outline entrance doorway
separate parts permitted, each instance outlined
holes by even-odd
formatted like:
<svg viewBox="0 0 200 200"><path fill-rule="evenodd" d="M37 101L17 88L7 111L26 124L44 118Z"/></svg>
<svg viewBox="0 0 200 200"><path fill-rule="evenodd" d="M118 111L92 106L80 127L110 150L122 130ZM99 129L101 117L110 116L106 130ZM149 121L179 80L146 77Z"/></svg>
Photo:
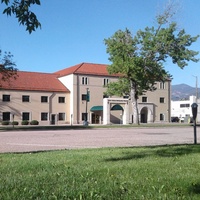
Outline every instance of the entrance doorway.
<svg viewBox="0 0 200 200"><path fill-rule="evenodd" d="M140 122L143 123L147 123L148 110L147 107L143 107L145 108L142 108L141 113L141 117Z"/></svg>
<svg viewBox="0 0 200 200"><path fill-rule="evenodd" d="M56 117L55 113L54 115L53 113L51 116L51 125L55 125Z"/></svg>
<svg viewBox="0 0 200 200"><path fill-rule="evenodd" d="M100 116L98 114L94 113L92 113L92 124L99 124L100 122Z"/></svg>

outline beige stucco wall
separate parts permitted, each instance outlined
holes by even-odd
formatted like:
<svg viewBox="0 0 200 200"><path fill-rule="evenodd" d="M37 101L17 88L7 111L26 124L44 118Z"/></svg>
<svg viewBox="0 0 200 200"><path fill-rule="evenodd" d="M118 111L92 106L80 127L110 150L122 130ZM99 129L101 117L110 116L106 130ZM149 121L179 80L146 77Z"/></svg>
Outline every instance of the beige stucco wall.
<svg viewBox="0 0 200 200"><path fill-rule="evenodd" d="M22 112L29 112L30 114L30 121L33 120L38 120L40 125L50 125L51 115L55 114L57 120L57 114L60 113L65 113L65 120L63 121L57 121L56 119L56 124L63 124L70 123L70 114L69 110L70 104L70 93L54 92L47 92L27 91L23 91L1 90L0 93L0 120L2 120L2 113L5 112L10 112L15 114L14 119L15 121L19 121L21 125L22 116ZM48 121L41 121L41 113L44 112L48 113ZM3 94L10 95L10 102L3 102L2 100L2 96ZM29 95L30 97L30 102L22 102L22 95ZM48 96L48 102L41 102L41 96ZM58 103L58 97L65 97L65 103ZM12 115L11 117L11 122L12 120Z"/></svg>
<svg viewBox="0 0 200 200"><path fill-rule="evenodd" d="M86 94L87 87L89 89L90 93L90 102L87 103L87 110L89 118L88 120L91 124L91 114L90 109L94 106L99 106L103 105L103 94L106 90L106 89L103 85L103 80L104 78L108 78L110 82L117 81L117 78L113 77L96 76L88 75L78 75L74 76L74 88L73 86L74 94L74 99L73 97L74 105L74 112L73 110L74 118L74 123L82 123L82 113L86 113L86 101L82 101L82 94ZM171 84L169 80L168 82L165 82L165 88L160 89L160 83L156 83L157 90L150 92L151 91L146 92L144 96L148 96L148 102L152 105L149 107L153 107L152 114L153 112L154 116L152 116L151 122L160 122L160 114L164 114L164 122L169 122L170 118L170 100L171 102L170 86ZM87 77L88 79L88 85L82 85L82 77ZM132 113L132 108L130 104L130 121L131 123ZM165 99L164 103L160 103L160 97L163 97ZM138 99L138 103L142 103L142 96ZM97 113L101 115L101 120L103 120L103 113ZM119 113L118 112L114 112L118 118ZM154 106L152 106L153 103Z"/></svg>
<svg viewBox="0 0 200 200"><path fill-rule="evenodd" d="M145 96L147 97L147 103L151 103L154 104L154 113L155 113L154 117L154 121L156 122L160 122L160 114L164 114L164 122L170 122L171 110L170 111L171 105L171 83L170 81L166 81L165 83L165 87L164 88L160 88L160 84L159 82L154 86L157 88L156 90L151 92L152 91L147 91L144 95L140 96L139 100L138 101L140 104L142 101L142 97ZM160 103L160 99L161 97L164 98L164 103Z"/></svg>

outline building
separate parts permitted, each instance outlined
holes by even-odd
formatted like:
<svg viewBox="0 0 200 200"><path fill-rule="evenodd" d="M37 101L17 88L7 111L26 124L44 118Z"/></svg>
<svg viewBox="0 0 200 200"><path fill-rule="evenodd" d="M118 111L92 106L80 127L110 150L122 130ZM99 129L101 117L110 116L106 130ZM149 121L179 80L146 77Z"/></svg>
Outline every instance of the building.
<svg viewBox="0 0 200 200"><path fill-rule="evenodd" d="M70 121L68 113L69 108L70 104L70 91L56 78L58 77L54 74L40 73L30 72L25 72L17 71L17 79L11 79L7 82L1 82L0 97L1 104L0 115L0 121L11 121L15 120L20 122L25 120L29 121L34 120L38 120L41 125L54 124L59 124L66 123L66 121Z"/></svg>
<svg viewBox="0 0 200 200"><path fill-rule="evenodd" d="M103 101L105 101L105 97L106 85L110 82L117 81L118 77L117 75L110 75L107 71L107 65L87 63L82 63L59 71L52 74L47 73L27 72L18 72L18 77L16 80L12 79L8 82L2 82L1 95L1 107L0 120L16 121L29 120L27 121L38 120L41 125L58 124L82 124L85 119L91 124L95 124L124 123L122 124L132 123L133 113L129 99L123 98L106 98L107 104L109 104L107 116L110 118L105 122ZM170 109L171 95L170 93L171 81L170 80L160 83L156 83L157 90L152 92L148 91L138 99L138 105L141 123L164 122L169 122L171 116ZM88 93L90 98L87 102Z"/></svg>
<svg viewBox="0 0 200 200"><path fill-rule="evenodd" d="M193 115L192 114L192 110L191 106L193 103L197 103L198 104L197 121L199 121L200 117L200 104L199 100L200 99L196 100L196 96L190 96L188 100L183 100L171 101L171 114L172 120L178 118L180 121L185 122L189 122Z"/></svg>

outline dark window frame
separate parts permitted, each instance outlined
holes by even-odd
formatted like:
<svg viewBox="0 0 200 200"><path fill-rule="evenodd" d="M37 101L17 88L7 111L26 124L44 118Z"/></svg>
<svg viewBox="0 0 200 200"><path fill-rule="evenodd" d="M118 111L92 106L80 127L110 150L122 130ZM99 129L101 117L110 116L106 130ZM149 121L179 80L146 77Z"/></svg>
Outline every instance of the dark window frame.
<svg viewBox="0 0 200 200"><path fill-rule="evenodd" d="M82 121L86 120L86 115L88 117L88 113L82 113ZM87 119L88 119L89 118L87 118Z"/></svg>
<svg viewBox="0 0 200 200"><path fill-rule="evenodd" d="M48 96L41 96L41 103L48 103Z"/></svg>
<svg viewBox="0 0 200 200"><path fill-rule="evenodd" d="M61 103L65 103L65 97L58 97L58 102Z"/></svg>
<svg viewBox="0 0 200 200"><path fill-rule="evenodd" d="M160 103L165 103L165 98L164 97L160 97Z"/></svg>
<svg viewBox="0 0 200 200"><path fill-rule="evenodd" d="M3 94L2 97L2 101L5 102L10 102L10 95Z"/></svg>
<svg viewBox="0 0 200 200"><path fill-rule="evenodd" d="M147 97L145 96L142 97L142 102L145 103L147 102Z"/></svg>
<svg viewBox="0 0 200 200"><path fill-rule="evenodd" d="M87 94L82 94L82 101L86 101L87 99Z"/></svg>
<svg viewBox="0 0 200 200"><path fill-rule="evenodd" d="M89 81L88 77L82 77L82 85L88 85Z"/></svg>
<svg viewBox="0 0 200 200"><path fill-rule="evenodd" d="M12 113L8 112L3 112L2 115L2 121L10 121L10 114Z"/></svg>
<svg viewBox="0 0 200 200"><path fill-rule="evenodd" d="M22 121L26 121L24 120L29 121L30 119L30 112L22 112Z"/></svg>
<svg viewBox="0 0 200 200"><path fill-rule="evenodd" d="M41 112L41 121L48 121L48 113L46 112Z"/></svg>
<svg viewBox="0 0 200 200"><path fill-rule="evenodd" d="M30 102L30 96L28 95L22 95L22 102Z"/></svg>
<svg viewBox="0 0 200 200"><path fill-rule="evenodd" d="M61 121L65 121L65 113L58 113L58 120Z"/></svg>
<svg viewBox="0 0 200 200"><path fill-rule="evenodd" d="M162 113L160 113L160 121L164 121L164 114Z"/></svg>

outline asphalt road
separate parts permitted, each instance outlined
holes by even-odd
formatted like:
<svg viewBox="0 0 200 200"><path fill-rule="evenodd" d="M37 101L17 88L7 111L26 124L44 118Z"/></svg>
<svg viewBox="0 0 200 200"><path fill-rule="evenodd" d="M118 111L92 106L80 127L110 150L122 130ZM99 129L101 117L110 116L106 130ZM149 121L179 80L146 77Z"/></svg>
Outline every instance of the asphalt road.
<svg viewBox="0 0 200 200"><path fill-rule="evenodd" d="M27 152L40 151L62 149L71 149L90 148L113 147L121 147L144 146L158 145L173 144L194 144L194 130L192 126L190 127L178 127L156 128L109 128L81 130L66 130L44 131L22 131L0 132L0 153L9 152ZM199 127L197 127L197 135L198 143L200 143L200 139L198 139L198 135Z"/></svg>

